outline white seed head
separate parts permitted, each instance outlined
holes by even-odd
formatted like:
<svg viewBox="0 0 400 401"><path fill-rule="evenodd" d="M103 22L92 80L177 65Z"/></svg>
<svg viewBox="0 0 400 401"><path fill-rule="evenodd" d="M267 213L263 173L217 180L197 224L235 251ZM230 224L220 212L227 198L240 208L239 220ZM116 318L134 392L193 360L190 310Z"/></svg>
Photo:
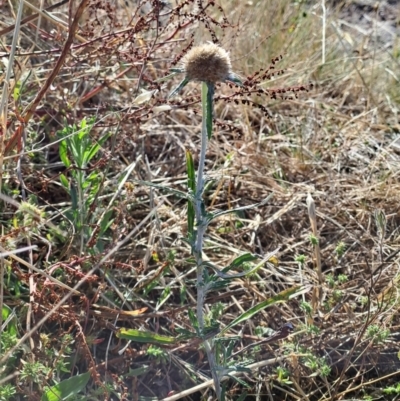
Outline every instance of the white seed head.
<svg viewBox="0 0 400 401"><path fill-rule="evenodd" d="M232 72L231 61L228 52L214 43L208 43L199 46L193 47L186 55L183 60L183 68L187 79L195 81L199 81L213 83L224 81L229 77Z"/></svg>

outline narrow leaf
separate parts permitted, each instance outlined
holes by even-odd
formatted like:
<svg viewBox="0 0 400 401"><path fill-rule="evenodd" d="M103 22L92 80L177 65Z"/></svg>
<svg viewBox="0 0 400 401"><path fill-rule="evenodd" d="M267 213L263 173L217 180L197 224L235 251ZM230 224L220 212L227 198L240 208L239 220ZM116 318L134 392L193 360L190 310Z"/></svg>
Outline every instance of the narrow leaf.
<svg viewBox="0 0 400 401"><path fill-rule="evenodd" d="M251 318L256 314L261 311L270 306L289 300L290 297L294 296L298 292L302 292L303 288L299 286L295 286L281 292L275 296L264 301L256 305L245 312L235 319L221 331L221 335L222 334L238 324Z"/></svg>
<svg viewBox="0 0 400 401"><path fill-rule="evenodd" d="M260 262L251 269L245 271L241 273L231 274L226 274L230 269L240 267L240 265L232 266L232 264L222 270L221 270L209 262L205 262L204 265L211 268L215 273L219 277L226 280L226 279L239 278L253 274L255 272L267 262L274 257L274 255L280 250L278 248L272 252L268 253ZM245 254L235 260L234 262L241 259L244 260L246 259L251 260L259 259L255 255ZM212 288L215 289L215 283Z"/></svg>
<svg viewBox="0 0 400 401"><path fill-rule="evenodd" d="M253 254L249 253L246 253L242 255L233 260L228 267L227 267L222 271L226 272L230 270L241 266L245 263L254 261L255 260L259 259L259 257Z"/></svg>
<svg viewBox="0 0 400 401"><path fill-rule="evenodd" d="M59 153L61 161L62 161L66 168L70 167L71 163L68 157L67 146L67 142L66 140L62 140L60 143L59 148Z"/></svg>
<svg viewBox="0 0 400 401"><path fill-rule="evenodd" d="M184 72L180 70L178 71L173 71L173 69L170 69L171 73L167 75L156 80L154 81L157 82L163 82L171 78L177 74L178 73Z"/></svg>
<svg viewBox="0 0 400 401"><path fill-rule="evenodd" d="M198 323L197 318L193 310L191 309L188 310L188 315L192 326L197 330L198 328Z"/></svg>
<svg viewBox="0 0 400 401"><path fill-rule="evenodd" d="M41 401L58 401L65 400L70 397L78 394L87 384L90 378L90 372L86 372L86 373L72 377L63 381L47 390L42 396Z"/></svg>
<svg viewBox="0 0 400 401"><path fill-rule="evenodd" d="M110 217L112 217L114 212L113 210L108 210L104 215L100 223L100 235L104 234L105 232L111 225L114 221L115 220Z"/></svg>
<svg viewBox="0 0 400 401"><path fill-rule="evenodd" d="M60 174L60 181L64 188L69 192L70 190L69 186L69 182L65 175L64 174Z"/></svg>
<svg viewBox="0 0 400 401"><path fill-rule="evenodd" d="M242 87L243 85L242 81L241 80L238 75L234 74L236 73L231 73L226 79L226 80L236 84L238 86Z"/></svg>
<svg viewBox="0 0 400 401"><path fill-rule="evenodd" d="M78 208L78 196L77 191L75 185L71 185L70 188L70 192L72 207L73 210L77 210Z"/></svg>
<svg viewBox="0 0 400 401"><path fill-rule="evenodd" d="M162 305L166 302L171 295L171 288L172 287L168 286L166 287L165 287L161 294L157 302L156 309L159 310Z"/></svg>
<svg viewBox="0 0 400 401"><path fill-rule="evenodd" d="M175 343L175 337L170 337L159 335L155 333L145 331L141 331L133 329L120 328L116 333L117 338L125 339L137 342L143 343L147 343L159 345L166 345Z"/></svg>
<svg viewBox="0 0 400 401"><path fill-rule="evenodd" d="M15 85L13 92L13 97L15 102L18 102L20 98L21 88L22 84L21 81L18 81Z"/></svg>
<svg viewBox="0 0 400 401"><path fill-rule="evenodd" d="M171 97L178 93L179 92L186 86L190 79L184 78L178 86L170 93L169 97Z"/></svg>
<svg viewBox="0 0 400 401"><path fill-rule="evenodd" d="M230 378L234 381L235 381L244 387L250 388L250 385L248 383L236 376L230 375L226 375Z"/></svg>
<svg viewBox="0 0 400 401"><path fill-rule="evenodd" d="M196 189L195 176L195 171L193 158L191 152L188 150L186 150L186 162L188 178L188 188L194 193Z"/></svg>
<svg viewBox="0 0 400 401"><path fill-rule="evenodd" d="M127 372L126 376L131 377L136 377L148 372L150 369L151 368L147 365L145 365L138 368L134 369L132 369L130 367L128 374Z"/></svg>
<svg viewBox="0 0 400 401"><path fill-rule="evenodd" d="M90 149L84 151L84 162L87 163L93 158L100 149L101 148L99 144L97 143L90 147Z"/></svg>
<svg viewBox="0 0 400 401"><path fill-rule="evenodd" d="M175 68L171 68L168 70L174 73L174 74L179 73L183 73L184 71L184 69L183 68L179 68L173 67Z"/></svg>
<svg viewBox="0 0 400 401"><path fill-rule="evenodd" d="M15 316L11 318L7 325L5 331L6 331L12 335L17 335L16 317ZM2 310L2 322L5 322L9 317L12 313L12 309L6 305L4 304L3 303Z"/></svg>
<svg viewBox="0 0 400 401"><path fill-rule="evenodd" d="M186 161L188 181L187 184L190 194L194 194L196 190L195 174L195 170L193 158L191 153L188 149L186 152ZM195 213L193 202L188 197L188 208L187 212L188 218L188 238L191 239L193 238L194 227Z"/></svg>
<svg viewBox="0 0 400 401"><path fill-rule="evenodd" d="M215 87L214 89L214 84L209 83L208 85L207 83L207 89L206 110L206 125L208 138L210 141L212 134L213 112L213 101L214 93Z"/></svg>

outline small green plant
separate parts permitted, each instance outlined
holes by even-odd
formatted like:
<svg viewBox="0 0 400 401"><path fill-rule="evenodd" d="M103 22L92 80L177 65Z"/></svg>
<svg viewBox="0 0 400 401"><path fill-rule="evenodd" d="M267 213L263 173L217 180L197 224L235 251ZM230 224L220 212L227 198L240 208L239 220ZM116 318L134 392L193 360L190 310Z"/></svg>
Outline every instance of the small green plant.
<svg viewBox="0 0 400 401"><path fill-rule="evenodd" d="M348 276L344 274L339 274L336 278L333 274L329 273L331 274L326 275L326 281L329 287L332 288L336 288L336 287L345 283L348 282Z"/></svg>
<svg viewBox="0 0 400 401"><path fill-rule="evenodd" d="M389 386L383 389L383 393L387 395L400 395L400 383L395 384L397 385Z"/></svg>
<svg viewBox="0 0 400 401"><path fill-rule="evenodd" d="M225 281L220 281L217 276L210 276L203 261L203 253L204 237L207 227L211 221L221 214L210 214L206 212L203 196L206 183L204 175L207 145L212 136L213 114L213 103L215 87L218 82L230 81L241 87L242 83L237 75L233 73L229 54L223 49L214 43L210 43L192 48L183 59L181 68L174 69L174 72L184 73L184 79L171 94L171 96L177 93L190 81L202 82L201 98L202 106L202 118L201 139L200 158L196 177L192 155L188 151L186 155L187 163L189 196L188 201L188 240L195 260L197 272L197 306L196 313L198 334L202 339L207 337L205 331L207 323L204 316L203 309L205 297L210 290L220 288L227 285ZM210 366L217 398L221 400L221 392L220 377L217 371L216 358L209 341L205 340L203 344L206 351ZM241 266L246 260L239 262L235 267ZM230 213L236 211L231 209Z"/></svg>
<svg viewBox="0 0 400 401"><path fill-rule="evenodd" d="M18 337L17 320L15 313L7 305L3 305L1 310L2 316L2 324L4 328L0 333L0 357L1 357L16 345L18 341ZM0 367L0 376L5 375L11 370L16 368L17 358L18 351L16 351L8 358L7 363Z"/></svg>
<svg viewBox="0 0 400 401"><path fill-rule="evenodd" d="M362 399L364 401L373 401L374 399L372 396L368 395L364 395Z"/></svg>
<svg viewBox="0 0 400 401"><path fill-rule="evenodd" d="M318 326L312 325L308 325L307 329L307 333L310 334L314 335L318 335L320 334L320 330Z"/></svg>
<svg viewBox="0 0 400 401"><path fill-rule="evenodd" d="M330 273L326 275L326 281L329 287L332 288L335 286L336 282L335 278L334 277L331 273Z"/></svg>
<svg viewBox="0 0 400 401"><path fill-rule="evenodd" d="M302 265L304 265L306 261L306 256L304 254L300 254L296 256L295 259L296 262Z"/></svg>
<svg viewBox="0 0 400 401"><path fill-rule="evenodd" d="M24 362L20 375L21 380L25 381L28 383L33 383L41 385L48 374L51 370L50 368L44 365L38 361L33 362Z"/></svg>
<svg viewBox="0 0 400 401"><path fill-rule="evenodd" d="M3 331L1 334L1 351L2 353L6 352L10 349L17 344L18 340L17 335L9 331Z"/></svg>
<svg viewBox="0 0 400 401"><path fill-rule="evenodd" d="M348 277L344 274L339 274L336 278L333 274L330 274L326 275L325 279L328 285L331 289L333 289L331 297L327 300L327 302L326 306L329 311L329 308L335 305L342 299L344 295L344 291L339 288L340 286L348 281Z"/></svg>
<svg viewBox="0 0 400 401"><path fill-rule="evenodd" d="M346 249L346 246L344 242L340 241L337 245L335 249L335 252L339 258L342 257Z"/></svg>
<svg viewBox="0 0 400 401"><path fill-rule="evenodd" d="M218 302L214 304L213 304L210 311L209 318L212 321L216 321L223 313L225 306L222 302Z"/></svg>
<svg viewBox="0 0 400 401"><path fill-rule="evenodd" d="M288 385L293 383L294 382L290 381L290 372L286 369L280 366L276 368L276 380L281 384Z"/></svg>
<svg viewBox="0 0 400 401"><path fill-rule="evenodd" d="M327 364L326 360L324 358L316 356L310 352L308 352L308 355L303 358L303 364L309 368L313 371L313 375L317 376L326 377L330 375L331 369Z"/></svg>
<svg viewBox="0 0 400 401"><path fill-rule="evenodd" d="M10 384L0 385L0 401L7 401L12 400L14 395L16 395L16 387Z"/></svg>
<svg viewBox="0 0 400 401"><path fill-rule="evenodd" d="M363 306L366 306L367 305L369 301L369 297L367 296L362 296L358 298L359 303Z"/></svg>
<svg viewBox="0 0 400 401"><path fill-rule="evenodd" d="M312 307L310 303L302 301L300 304L300 309L304 311L307 314L305 315L311 316L312 312Z"/></svg>
<svg viewBox="0 0 400 401"><path fill-rule="evenodd" d="M312 245L315 246L319 244L319 240L314 234L310 234L309 239Z"/></svg>
<svg viewBox="0 0 400 401"><path fill-rule="evenodd" d="M337 302L341 300L343 296L343 291L339 290L340 289L335 289L332 294L332 296L335 302Z"/></svg>
<svg viewBox="0 0 400 401"><path fill-rule="evenodd" d="M61 183L70 196L72 204L70 208L64 212L66 217L73 222L75 232L80 238L80 251L82 254L85 244L89 249L93 248L98 252L102 251L102 246L101 237L112 224L112 211L110 210L100 213L101 210L96 203L98 199L103 179L103 174L97 169L89 170L91 160L97 155L105 141L108 139L109 135L104 135L98 142L91 139L90 133L94 125L94 120L88 121L84 118L80 123L79 129L76 125L67 126L61 131L58 134L61 139L59 151L61 160L69 172L69 176L62 174L60 176Z"/></svg>
<svg viewBox="0 0 400 401"><path fill-rule="evenodd" d="M365 333L365 337L370 340L374 342L375 344L379 344L385 342L388 338L390 335L390 331L389 329L385 329L381 327L378 325L372 325L368 326Z"/></svg>
<svg viewBox="0 0 400 401"><path fill-rule="evenodd" d="M154 359L157 363L162 364L167 364L169 360L169 356L167 352L160 348L156 346L152 345L151 344L147 350L147 355L151 358L149 359Z"/></svg>

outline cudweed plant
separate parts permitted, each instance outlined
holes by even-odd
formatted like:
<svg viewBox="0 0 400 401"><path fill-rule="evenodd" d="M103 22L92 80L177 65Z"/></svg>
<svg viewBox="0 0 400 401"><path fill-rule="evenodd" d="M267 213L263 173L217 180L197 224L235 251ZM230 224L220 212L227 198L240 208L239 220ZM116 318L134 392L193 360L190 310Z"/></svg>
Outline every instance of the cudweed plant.
<svg viewBox="0 0 400 401"><path fill-rule="evenodd" d="M198 168L195 174L193 158L190 152L186 151L186 157L188 177L188 236L187 241L190 245L196 266L197 274L197 299L196 318L189 310L189 316L198 336L203 339L203 345L206 351L218 399L224 398L220 383L222 376L227 375L232 371L242 369L238 367L228 367L224 365L229 357L224 347L219 347L219 342L213 338L219 325L216 320L206 318L203 311L206 294L213 290L220 289L227 285L230 279L251 274L260 266L256 265L254 269L237 274L227 274L231 268L243 268L243 265L258 259L254 255L246 254L236 259L227 267L221 271L210 263L204 261L203 249L205 233L210 222L221 215L228 213L236 213L240 211L264 204L268 199L258 204L248 207L213 213L207 212L203 198L206 184L205 171L205 165L208 142L212 138L213 122L213 107L215 101L223 100L228 103L232 102L246 104L260 109L264 114L268 115L267 109L262 105L248 99L248 95L267 95L274 99L278 94L283 95L288 91L295 93L302 90L308 90L304 87L295 87L277 90L271 89L263 89L257 86L273 76L283 74L282 70L275 71L275 64L280 58L273 59L269 68L257 72L243 81L232 70L229 54L215 43L207 43L190 49L182 59L181 66L170 70L174 73L184 73L184 78L178 86L172 92L170 96L177 94L191 81L201 82L201 95L202 117L200 154ZM222 81L231 85L232 89L235 84L236 90L232 95L216 97L215 92ZM222 123L217 123L221 127L230 129Z"/></svg>
<svg viewBox="0 0 400 401"><path fill-rule="evenodd" d="M383 328L378 325L373 324L368 326L365 335L366 338L370 340L374 343L377 344L381 344L385 342L388 338L390 335L390 330L388 329Z"/></svg>
<svg viewBox="0 0 400 401"><path fill-rule="evenodd" d="M210 278L203 262L203 247L205 231L212 218L206 211L203 196L205 184L205 177L204 172L207 147L207 143L212 134L213 102L216 82L231 81L241 86L241 81L232 71L230 59L227 52L215 44L211 43L192 48L183 60L182 68L173 71L185 73L184 79L172 93L171 96L177 93L190 81L197 81L202 83L201 97L202 109L202 122L200 158L196 180L192 155L187 151L188 184L190 197L188 205L188 238L197 267L197 323L200 336L204 336L205 322L203 311L204 300L207 293L214 285L216 281ZM221 398L220 378L217 369L215 355L212 350L211 341L205 340L204 345L210 365L218 400Z"/></svg>
<svg viewBox="0 0 400 401"><path fill-rule="evenodd" d="M0 387L0 401L8 401L14 399L13 397L16 395L17 391L16 387L10 384L6 384Z"/></svg>
<svg viewBox="0 0 400 401"><path fill-rule="evenodd" d="M277 367L276 370L276 378L277 382L284 385L288 385L292 384L292 381L290 381L290 372L286 369L282 367Z"/></svg>
<svg viewBox="0 0 400 401"><path fill-rule="evenodd" d="M97 240L108 229L112 222L111 217L111 212L105 213L101 216L99 222L99 216L95 216L91 211L94 203L98 197L102 181L102 176L98 169L89 170L89 164L93 158L97 155L103 143L110 137L106 134L99 142L93 142L89 134L95 122L82 119L79 129L76 125L70 126L66 126L62 131L58 133L62 140L60 143L60 157L66 168L70 169L70 177L63 174L59 175L61 183L70 196L72 204L71 209L67 210L65 214L73 224L74 228L80 239L80 252L83 252L84 244L97 247L101 252L101 242Z"/></svg>

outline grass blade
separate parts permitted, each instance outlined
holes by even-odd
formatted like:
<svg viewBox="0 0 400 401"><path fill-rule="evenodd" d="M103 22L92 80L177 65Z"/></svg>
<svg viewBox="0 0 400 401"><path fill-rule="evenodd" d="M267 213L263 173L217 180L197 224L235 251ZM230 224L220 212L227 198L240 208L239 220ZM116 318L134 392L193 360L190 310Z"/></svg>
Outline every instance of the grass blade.
<svg viewBox="0 0 400 401"><path fill-rule="evenodd" d="M256 314L262 310L268 307L276 304L282 302L289 300L289 298L296 294L298 291L304 289L300 286L296 286L283 291L282 291L277 295L266 300L258 304L251 308L235 319L221 331L221 334L225 332L238 324L251 318Z"/></svg>
<svg viewBox="0 0 400 401"><path fill-rule="evenodd" d="M165 345L174 344L176 340L174 337L170 337L159 335L155 333L145 331L141 331L133 329L120 328L116 333L116 337L133 341L141 343L147 343L161 345Z"/></svg>

